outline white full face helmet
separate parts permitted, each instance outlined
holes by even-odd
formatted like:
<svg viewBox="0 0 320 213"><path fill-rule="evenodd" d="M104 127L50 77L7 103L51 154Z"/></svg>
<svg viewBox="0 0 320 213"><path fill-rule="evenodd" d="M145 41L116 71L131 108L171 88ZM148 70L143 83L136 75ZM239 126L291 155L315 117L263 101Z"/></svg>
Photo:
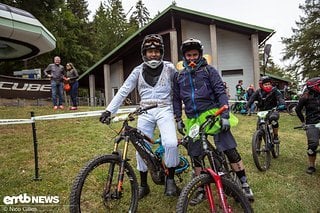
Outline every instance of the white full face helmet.
<svg viewBox="0 0 320 213"><path fill-rule="evenodd" d="M151 68L154 69L158 67L162 62L163 61L164 49L163 40L161 36L157 34L146 35L142 43L141 48L141 52L142 58L145 64ZM146 57L146 50L148 50L149 49L158 49L160 52L160 58L157 60L153 59L151 60Z"/></svg>

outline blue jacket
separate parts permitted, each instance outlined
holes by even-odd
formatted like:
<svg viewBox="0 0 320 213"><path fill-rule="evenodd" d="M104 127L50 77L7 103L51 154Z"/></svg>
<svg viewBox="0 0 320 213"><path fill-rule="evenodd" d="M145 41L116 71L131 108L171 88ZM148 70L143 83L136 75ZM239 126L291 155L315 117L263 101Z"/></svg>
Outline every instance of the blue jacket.
<svg viewBox="0 0 320 213"><path fill-rule="evenodd" d="M203 112L213 108L218 108L224 105L228 105L228 98L225 92L223 82L217 70L213 67L205 63L205 65L201 66L198 70L194 71L189 71L185 69L180 72L175 74L173 81L173 102L174 112L176 119L181 118L182 114L182 101L185 108L185 113L188 118L194 118L199 116ZM225 111L221 117L229 119L229 112Z"/></svg>

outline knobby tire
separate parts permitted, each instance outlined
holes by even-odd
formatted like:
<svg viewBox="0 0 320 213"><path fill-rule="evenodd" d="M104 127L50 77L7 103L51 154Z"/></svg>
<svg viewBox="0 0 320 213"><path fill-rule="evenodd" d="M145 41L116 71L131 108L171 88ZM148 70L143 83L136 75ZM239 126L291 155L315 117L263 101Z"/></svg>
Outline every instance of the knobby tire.
<svg viewBox="0 0 320 213"><path fill-rule="evenodd" d="M71 190L70 199L70 213L89 212L136 212L138 205L138 183L133 169L129 163L125 161L125 174L123 184L123 191L122 196L118 199L115 198L115 194L106 192L104 189L108 178L108 172L111 165L115 165L111 186L112 192L114 192L118 182L118 177L120 165L120 157L117 155L103 155L105 156L100 156L90 161L86 166L81 169L74 182Z"/></svg>
<svg viewBox="0 0 320 213"><path fill-rule="evenodd" d="M252 138L252 154L254 162L259 171L265 171L268 169L269 169L271 161L271 156L270 151L267 146L267 142L266 133L263 129L257 129Z"/></svg>
<svg viewBox="0 0 320 213"><path fill-rule="evenodd" d="M206 199L196 205L190 205L190 202L194 197L198 191L198 187L203 187L208 184L211 185L212 194L213 196L215 205L217 212L223 212L223 210L219 207L223 206L220 203L217 191L214 180L209 174L205 173L196 177L189 182L183 189L179 197L176 208L176 213L184 213L189 212L187 213L198 212L208 212L209 208L209 201ZM245 196L241 190L241 189L236 186L235 183L228 178L221 176L223 188L226 198L230 208L231 208L232 212L244 212L249 213L254 212L249 201Z"/></svg>

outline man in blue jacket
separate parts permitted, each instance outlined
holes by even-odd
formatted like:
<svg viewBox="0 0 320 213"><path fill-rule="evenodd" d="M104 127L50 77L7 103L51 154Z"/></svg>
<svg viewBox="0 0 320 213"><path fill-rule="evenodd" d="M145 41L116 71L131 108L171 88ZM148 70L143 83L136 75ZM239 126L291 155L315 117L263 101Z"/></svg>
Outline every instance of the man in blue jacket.
<svg viewBox="0 0 320 213"><path fill-rule="evenodd" d="M193 121L213 109L218 108L224 105L228 105L228 98L225 92L223 82L217 70L213 67L207 64L206 60L203 56L203 47L200 41L196 39L190 38L182 43L181 49L183 57L183 64L184 68L180 73L176 73L173 82L174 82L173 89L174 93L173 100L174 112L177 124L178 131L183 135L185 126L182 120L182 102L185 106L184 110L187 117L186 124L186 130L188 133L190 126L190 121ZM232 168L240 179L244 193L251 200L253 200L253 193L248 184L244 166L242 159L236 148L237 144L230 130L229 113L229 109L228 111L223 112L220 119L221 125L220 131L214 135L214 140L218 150L223 151L229 160ZM205 196L200 192L198 198L193 199L194 205L202 201ZM189 149L189 155L194 158L198 157L199 152L192 150L191 154ZM201 169L200 165L195 165L195 175L199 175ZM200 149L199 148L194 147L193 149Z"/></svg>

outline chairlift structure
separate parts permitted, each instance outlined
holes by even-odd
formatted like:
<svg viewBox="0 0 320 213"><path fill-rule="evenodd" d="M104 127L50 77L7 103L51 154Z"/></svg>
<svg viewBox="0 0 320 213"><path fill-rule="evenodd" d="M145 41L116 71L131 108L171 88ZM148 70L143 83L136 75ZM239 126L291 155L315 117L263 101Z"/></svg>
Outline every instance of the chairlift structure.
<svg viewBox="0 0 320 213"><path fill-rule="evenodd" d="M25 60L50 51L54 50L56 46L56 39L33 15L26 11L0 3L0 60Z"/></svg>

